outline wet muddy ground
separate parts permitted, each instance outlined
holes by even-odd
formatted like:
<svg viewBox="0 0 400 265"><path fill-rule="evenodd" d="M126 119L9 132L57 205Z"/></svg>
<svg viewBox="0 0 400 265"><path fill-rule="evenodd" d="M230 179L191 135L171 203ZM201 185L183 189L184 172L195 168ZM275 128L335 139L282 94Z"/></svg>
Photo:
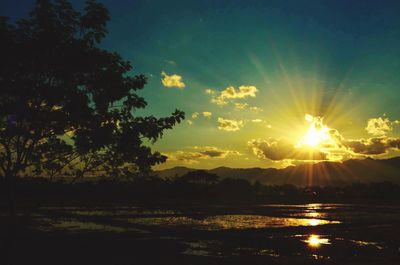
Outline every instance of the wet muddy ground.
<svg viewBox="0 0 400 265"><path fill-rule="evenodd" d="M400 264L400 206L394 205L313 204L297 205L216 206L151 206L87 207L83 206L57 207L40 207L33 210L20 212L17 218L17 229L14 235L10 235L5 215L1 215L2 225L1 235L3 239L2 257L10 264L254 264Z"/></svg>

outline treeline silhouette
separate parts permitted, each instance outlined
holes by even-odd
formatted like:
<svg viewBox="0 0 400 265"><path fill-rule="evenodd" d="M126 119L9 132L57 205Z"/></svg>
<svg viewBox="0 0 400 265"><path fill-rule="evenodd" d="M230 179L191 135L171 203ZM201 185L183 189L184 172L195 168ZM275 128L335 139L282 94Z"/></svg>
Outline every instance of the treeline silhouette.
<svg viewBox="0 0 400 265"><path fill-rule="evenodd" d="M157 176L135 177L128 179L113 178L107 177L89 178L75 183L69 178L56 178L52 180L48 178L21 178L15 184L15 189L19 199L18 204L53 204L62 205L78 203L89 204L139 203L152 204L176 203L180 204L201 203L209 204L218 203L275 203L280 202L295 203L318 202L342 202L351 203L380 202L384 201L391 202L400 202L400 186L389 182L371 183L367 184L357 183L343 187L334 187L330 186L298 187L294 185L263 185L259 182L251 183L243 179L222 178L202 170L189 172L181 177L163 179ZM4 181L0 181L0 191L3 195L6 188Z"/></svg>

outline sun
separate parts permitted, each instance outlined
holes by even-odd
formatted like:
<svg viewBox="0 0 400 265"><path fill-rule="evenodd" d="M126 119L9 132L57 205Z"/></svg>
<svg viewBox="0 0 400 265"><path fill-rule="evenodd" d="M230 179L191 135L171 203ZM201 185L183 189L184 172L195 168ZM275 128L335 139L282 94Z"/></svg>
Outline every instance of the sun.
<svg viewBox="0 0 400 265"><path fill-rule="evenodd" d="M324 124L323 123L323 117L315 117L309 114L305 114L305 120L309 123L309 127L304 135L298 142L296 146L299 147L307 147L313 149L319 149L331 145L335 144L335 140L332 137L330 133L331 129Z"/></svg>

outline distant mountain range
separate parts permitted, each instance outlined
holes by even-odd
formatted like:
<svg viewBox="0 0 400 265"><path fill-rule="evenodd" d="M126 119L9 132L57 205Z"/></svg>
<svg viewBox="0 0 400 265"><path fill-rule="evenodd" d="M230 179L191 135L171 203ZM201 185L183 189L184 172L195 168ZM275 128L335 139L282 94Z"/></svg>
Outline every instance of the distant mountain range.
<svg viewBox="0 0 400 265"><path fill-rule="evenodd" d="M204 171L215 174L222 178L226 178L245 179L251 182L259 181L261 184L272 185L293 184L299 186L309 186L314 185L325 186L329 185L336 186L341 186L359 182L364 183L388 181L400 184L400 157L380 160L369 158L361 160L352 159L342 162L329 162L325 161L314 164L306 164L295 166L291 166L283 169L269 168L238 168L220 167ZM158 171L154 172L163 178L172 177L179 177L191 171L199 170L185 167L175 167L173 168Z"/></svg>

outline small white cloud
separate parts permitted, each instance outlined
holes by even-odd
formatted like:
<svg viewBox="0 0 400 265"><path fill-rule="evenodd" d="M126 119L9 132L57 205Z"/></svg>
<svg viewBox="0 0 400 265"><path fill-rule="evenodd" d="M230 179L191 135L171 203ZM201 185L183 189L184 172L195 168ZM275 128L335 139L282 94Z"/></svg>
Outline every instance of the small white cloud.
<svg viewBox="0 0 400 265"><path fill-rule="evenodd" d="M213 113L208 111L204 111L202 112L193 112L191 116L192 119L194 120L202 116L207 118L211 118L212 114Z"/></svg>
<svg viewBox="0 0 400 265"><path fill-rule="evenodd" d="M165 62L171 65L176 65L176 62L173 60L165 60Z"/></svg>
<svg viewBox="0 0 400 265"><path fill-rule="evenodd" d="M197 119L199 116L199 112L196 112L192 113L191 117L193 118L191 119Z"/></svg>
<svg viewBox="0 0 400 265"><path fill-rule="evenodd" d="M259 112L263 111L263 109L259 107L250 107L249 110L255 112L255 113L259 113Z"/></svg>
<svg viewBox="0 0 400 265"><path fill-rule="evenodd" d="M206 89L205 92L206 94L211 95L215 94L217 92L213 89Z"/></svg>
<svg viewBox="0 0 400 265"><path fill-rule="evenodd" d="M251 122L262 125L268 128L272 128L272 127L267 121L260 119L254 119L252 120L251 121Z"/></svg>
<svg viewBox="0 0 400 265"><path fill-rule="evenodd" d="M163 71L161 74L162 78L161 80L163 85L166 87L170 87L170 88L174 87L182 89L185 88L185 84L183 81L183 80L182 76L175 74L169 75L167 74Z"/></svg>
<svg viewBox="0 0 400 265"><path fill-rule="evenodd" d="M388 118L384 116L385 117L372 118L368 120L367 127L365 128L368 133L377 136L381 136L385 135L389 132L392 131L392 124Z"/></svg>
<svg viewBox="0 0 400 265"><path fill-rule="evenodd" d="M219 117L218 120L218 125L219 123L218 129L228 131L237 131L241 129L244 125L244 121L240 120L232 120L226 119Z"/></svg>
<svg viewBox="0 0 400 265"><path fill-rule="evenodd" d="M243 85L236 89L232 86L228 87L223 90L216 96L211 99L211 102L218 105L224 105L228 104L228 100L238 99L242 99L248 97L256 97L256 93L258 92L257 88L254 86L248 85L250 86L244 85ZM217 94L217 92L216 92L211 95Z"/></svg>
<svg viewBox="0 0 400 265"><path fill-rule="evenodd" d="M212 114L212 112L205 111L203 112L202 113L202 114L204 117L211 118Z"/></svg>
<svg viewBox="0 0 400 265"><path fill-rule="evenodd" d="M249 105L246 103L235 103L235 108L238 109L246 109Z"/></svg>

